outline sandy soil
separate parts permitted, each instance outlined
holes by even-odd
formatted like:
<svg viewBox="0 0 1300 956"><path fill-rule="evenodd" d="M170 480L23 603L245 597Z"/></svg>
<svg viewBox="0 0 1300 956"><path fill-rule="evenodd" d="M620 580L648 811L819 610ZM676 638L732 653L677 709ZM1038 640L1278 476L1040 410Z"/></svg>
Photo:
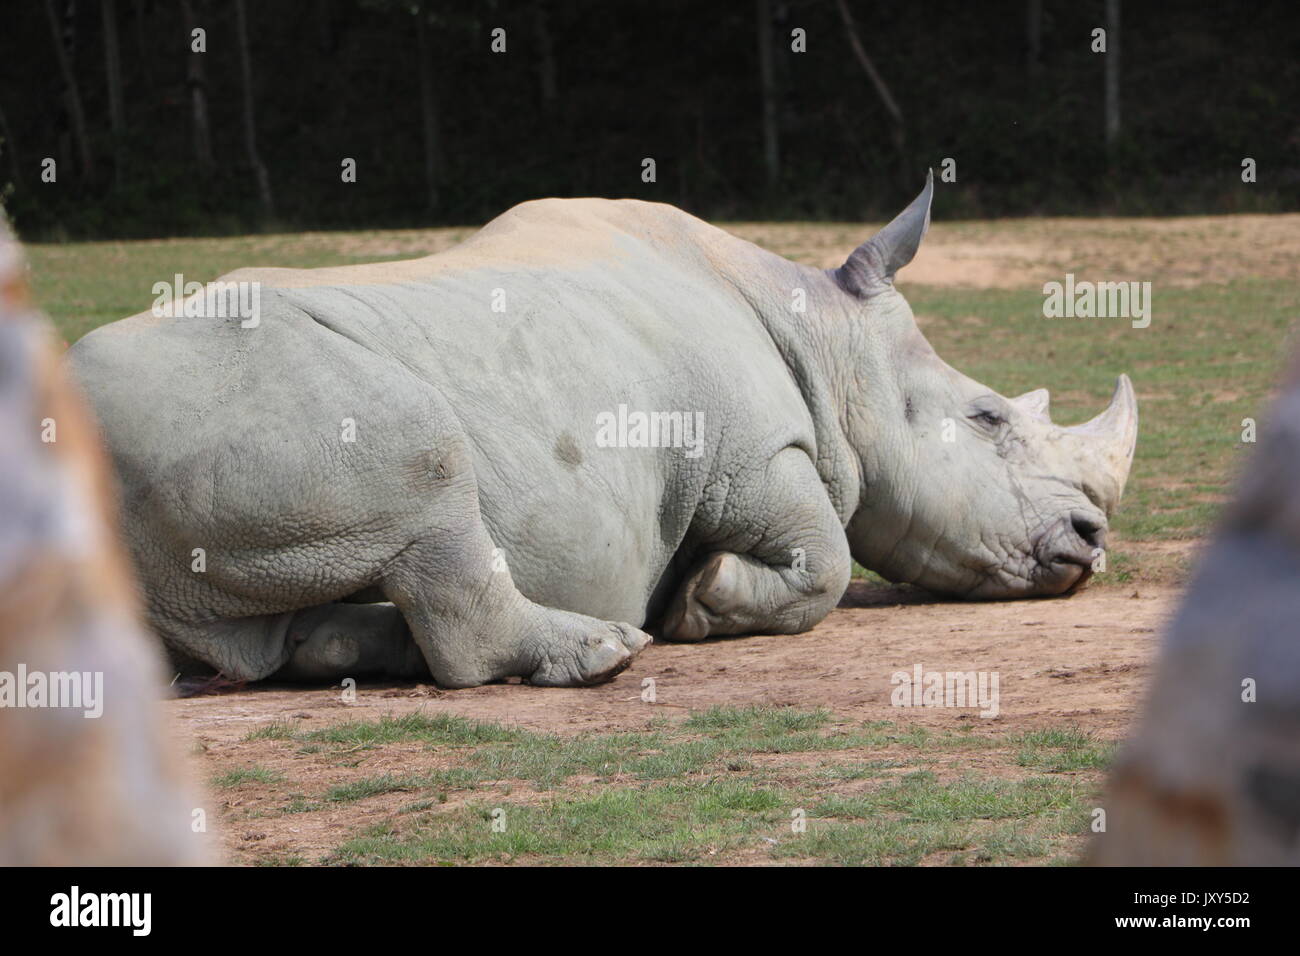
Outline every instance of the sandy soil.
<svg viewBox="0 0 1300 956"><path fill-rule="evenodd" d="M230 694L173 700L168 704L182 728L209 747L241 742L246 734L271 720L302 717L326 723L426 710L556 732L639 730L664 709L685 712L720 705L822 706L853 720L898 720L901 712L890 705L890 675L920 663L927 670L997 671L1001 676L1001 715L989 723L1005 731L1045 721L1078 721L1107 738L1122 735L1132 715L1162 623L1177 594L1172 588L1095 588L1066 599L979 603L946 602L907 588L874 588L855 581L840 607L809 634L710 640L696 645L655 643L617 680L595 688L561 689L502 684L446 692L425 684L360 685L355 704L343 704L339 689L264 685ZM909 710L907 720L946 728L973 718L973 711ZM639 686L644 678L654 678L657 704L642 703Z"/></svg>
<svg viewBox="0 0 1300 956"><path fill-rule="evenodd" d="M1190 286L1249 278L1294 278L1300 255L1300 214L1205 217L1109 219L1045 218L973 222L934 222L917 256L899 276L900 287L910 284L986 288L1041 287L1045 281L1061 281L1066 272L1075 272L1077 279L1159 281L1165 285ZM802 262L825 268L839 266L847 252L871 234L856 224L827 224L814 227L796 223L739 223L726 226L731 232Z"/></svg>
<svg viewBox="0 0 1300 956"><path fill-rule="evenodd" d="M416 774L444 767L445 758L420 744L386 745L360 754L346 767L326 755L302 753L275 740L246 740L247 734L278 719L312 730L349 720L370 720L417 711L455 714L534 730L564 733L644 730L655 716L683 720L690 711L726 704L830 708L838 717L953 730L975 723L974 732L1002 737L1033 728L1073 725L1104 740L1124 737L1140 704L1163 623L1176 604L1177 590L1164 586L1092 588L1066 599L971 604L941 601L907 588L873 587L856 581L839 608L812 632L797 636L761 636L709 641L695 645L656 644L647 649L630 669L609 685L582 689L547 689L511 683L450 692L412 682L360 686L355 703L344 703L338 688L262 686L230 694L174 700L167 703L179 732L199 755L204 776L253 766L283 773L297 791L313 795L331 786L382 774ZM232 863L296 854L315 860L365 826L379 822L413 797L398 792L309 814L258 814L284 804L284 788L251 786L221 793L222 836ZM919 664L926 670L997 671L1001 688L1000 716L981 719L975 710L891 707L891 674ZM999 762L968 755L980 772L999 773ZM641 687L646 677L655 680L656 703L642 702ZM862 756L844 752L838 759L851 760Z"/></svg>

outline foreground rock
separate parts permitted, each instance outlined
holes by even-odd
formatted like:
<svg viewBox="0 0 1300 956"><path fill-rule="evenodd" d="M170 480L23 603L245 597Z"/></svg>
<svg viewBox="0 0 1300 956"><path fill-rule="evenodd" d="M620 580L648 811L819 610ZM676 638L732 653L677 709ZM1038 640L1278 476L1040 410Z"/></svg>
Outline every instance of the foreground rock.
<svg viewBox="0 0 1300 956"><path fill-rule="evenodd" d="M203 861L203 836L192 831L194 800L163 723L161 704L165 683L156 641L142 629L126 559L116 538L113 490L94 428L63 375L50 329L29 308L18 245L0 222L0 429L5 451L0 456L0 865L167 865Z"/></svg>
<svg viewBox="0 0 1300 956"><path fill-rule="evenodd" d="M1237 496L1207 552L1165 640L1145 718L1117 762L1107 803L1107 831L1095 844L1095 859L1102 864L1126 865L1300 865L1300 357L1279 400L1273 407Z"/></svg>

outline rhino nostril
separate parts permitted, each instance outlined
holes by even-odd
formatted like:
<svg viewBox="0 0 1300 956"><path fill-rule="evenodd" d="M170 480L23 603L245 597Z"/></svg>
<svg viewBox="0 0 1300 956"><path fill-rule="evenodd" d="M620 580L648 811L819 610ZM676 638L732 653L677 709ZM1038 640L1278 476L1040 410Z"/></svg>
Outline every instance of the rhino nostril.
<svg viewBox="0 0 1300 956"><path fill-rule="evenodd" d="M1105 548L1106 526L1104 521L1099 521L1083 512L1073 512L1069 518L1074 531L1085 544L1092 548Z"/></svg>

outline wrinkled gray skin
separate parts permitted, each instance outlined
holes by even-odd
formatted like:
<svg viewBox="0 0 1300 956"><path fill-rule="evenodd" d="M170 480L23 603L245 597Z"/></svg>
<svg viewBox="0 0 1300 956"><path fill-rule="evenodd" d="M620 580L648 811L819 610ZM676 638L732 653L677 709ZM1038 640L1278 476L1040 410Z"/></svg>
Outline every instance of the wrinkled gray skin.
<svg viewBox="0 0 1300 956"><path fill-rule="evenodd" d="M1107 829L1094 846L1094 861L1114 865L1300 865L1300 358L1298 354L1286 391L1272 410L1237 497L1203 559L1163 644L1151 697L1135 738L1120 752L1106 801ZM1243 700L1247 679L1254 684L1254 701Z"/></svg>
<svg viewBox="0 0 1300 956"><path fill-rule="evenodd" d="M983 598L1060 594L1084 580L1122 490L1136 435L1136 408L1125 377L1108 412L1073 431L1050 424L1042 391L1009 401L945 365L921 336L892 278L912 257L928 225L931 183L919 198L839 269L825 272L789 262L664 204L590 199L533 201L511 209L454 250L414 261L317 270L243 269L224 279L262 282L261 324L244 329L236 319L134 317L97 330L71 349L70 360L98 412L126 491L127 525L155 624L181 662L202 663L234 677L327 679L373 673L426 674L453 688L521 675L536 684L585 685L616 675L647 642L647 621L668 639L692 641L719 634L804 632L832 610L848 583L851 555L882 574L940 592ZM598 447L597 416L623 404L633 411L703 413L703 450ZM193 548L206 549L206 572L191 571ZM356 441L341 442L343 420L355 420ZM806 312L792 310L797 288L806 293Z"/></svg>

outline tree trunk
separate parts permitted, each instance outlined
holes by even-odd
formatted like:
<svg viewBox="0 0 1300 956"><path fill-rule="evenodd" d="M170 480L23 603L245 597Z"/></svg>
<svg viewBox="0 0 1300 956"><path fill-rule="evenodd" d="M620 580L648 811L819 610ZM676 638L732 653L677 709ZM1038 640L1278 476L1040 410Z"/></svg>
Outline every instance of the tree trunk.
<svg viewBox="0 0 1300 956"><path fill-rule="evenodd" d="M142 0L133 0L133 27L136 56L135 63L140 67L146 87L151 90L154 88L153 75L152 52L146 44L143 26L145 17Z"/></svg>
<svg viewBox="0 0 1300 956"><path fill-rule="evenodd" d="M63 31L53 5L53 0L43 0L56 51L56 57L64 88L65 103L71 124L74 141L84 180L93 179L95 170L89 146L82 103L70 56L64 40Z"/></svg>
<svg viewBox="0 0 1300 956"><path fill-rule="evenodd" d="M207 54L195 53L191 48L187 60L187 86L190 94L192 117L192 138L195 158L202 177L209 178L215 167L215 161L213 156L204 58ZM191 43L192 31L201 25L195 15L192 0L180 0L185 25L187 49Z"/></svg>
<svg viewBox="0 0 1300 956"><path fill-rule="evenodd" d="M319 50L324 54L333 54L337 47L337 35L335 10L333 0L318 0L317 6L316 19L318 27L318 38Z"/></svg>
<svg viewBox="0 0 1300 956"><path fill-rule="evenodd" d="M1032 78L1036 77L1041 67L1042 4L1042 0L1027 0L1026 9L1026 19L1027 73Z"/></svg>
<svg viewBox="0 0 1300 956"><path fill-rule="evenodd" d="M250 55L247 33L247 22L245 0L235 0L237 35L243 93L243 110L247 159L252 167L256 178L259 196L264 215L268 218L274 216L274 204L268 174L257 150Z"/></svg>
<svg viewBox="0 0 1300 956"><path fill-rule="evenodd" d="M12 171L13 183L16 186L20 185L23 178L16 148L6 116L2 108L0 108L0 155L7 156Z"/></svg>
<svg viewBox="0 0 1300 956"><path fill-rule="evenodd" d="M851 14L845 0L837 0L838 9L845 27L847 37L855 56L867 75L883 104L893 120L892 138L898 155L899 169L899 186L901 190L906 191L912 178L907 155L904 119L900 108L861 43Z"/></svg>
<svg viewBox="0 0 1300 956"><path fill-rule="evenodd" d="M125 127L122 88L122 78L117 26L116 0L101 0L103 23L106 74L114 158L114 184L120 187L124 176L124 165Z"/></svg>
<svg viewBox="0 0 1300 956"><path fill-rule="evenodd" d="M772 19L769 0L756 0L756 18L762 104L763 154L768 188L776 187L780 177L780 163L778 121L778 96L774 64L772 34Z"/></svg>
<svg viewBox="0 0 1300 956"><path fill-rule="evenodd" d="M1121 128L1119 79L1120 75L1120 52L1121 48L1120 35L1120 0L1106 0L1106 51L1104 55L1105 89L1105 140L1108 151L1112 150L1119 137Z"/></svg>
<svg viewBox="0 0 1300 956"><path fill-rule="evenodd" d="M552 40L548 22L547 5L543 0L535 0L534 9L534 18L539 57L538 63L540 92L543 110L549 113L554 110L558 97L558 88L556 66Z"/></svg>
<svg viewBox="0 0 1300 956"><path fill-rule="evenodd" d="M416 12L417 57L421 107L421 120L423 135L427 210L431 212L438 208L438 147L436 106L434 97L432 69L424 10Z"/></svg>

